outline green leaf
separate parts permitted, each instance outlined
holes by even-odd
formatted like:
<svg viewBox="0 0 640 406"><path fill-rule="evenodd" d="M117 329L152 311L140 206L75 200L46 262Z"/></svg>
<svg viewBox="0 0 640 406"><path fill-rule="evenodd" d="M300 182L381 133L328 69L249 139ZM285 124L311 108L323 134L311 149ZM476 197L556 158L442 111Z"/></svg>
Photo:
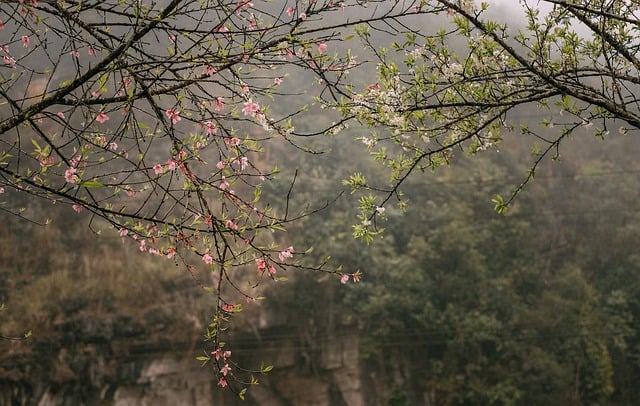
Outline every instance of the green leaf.
<svg viewBox="0 0 640 406"><path fill-rule="evenodd" d="M103 187L105 186L101 183L95 180L87 180L89 181L82 182L82 184L81 185L86 188L94 188Z"/></svg>

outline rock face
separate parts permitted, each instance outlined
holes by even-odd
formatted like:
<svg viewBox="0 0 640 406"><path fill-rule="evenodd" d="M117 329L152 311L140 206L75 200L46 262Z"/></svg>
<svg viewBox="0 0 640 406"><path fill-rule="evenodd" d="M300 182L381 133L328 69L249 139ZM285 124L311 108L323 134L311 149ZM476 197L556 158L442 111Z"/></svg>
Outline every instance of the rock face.
<svg viewBox="0 0 640 406"><path fill-rule="evenodd" d="M201 351L200 346L178 347L174 343L165 347L156 345L128 347L126 353L122 349L123 344L114 337L112 342L78 343L60 348L51 348L55 353L48 354L52 359L39 364L33 359L13 359L0 365L0 405L27 405L50 406L83 405L128 406L201 405L262 405L359 406L364 404L360 378L357 341L355 337L340 337L318 346L312 355L294 340L269 348L266 341L262 343L254 338L252 344L263 346L264 352L259 356L274 363L274 371L260 378L260 384L248 389L246 401L241 401L232 394L217 387L214 374L207 368L202 368L195 358ZM256 360L247 355L239 361L255 364ZM248 353L256 354L255 347L247 346ZM237 350L238 356L242 357L243 350ZM47 354L46 349L41 349L40 354Z"/></svg>

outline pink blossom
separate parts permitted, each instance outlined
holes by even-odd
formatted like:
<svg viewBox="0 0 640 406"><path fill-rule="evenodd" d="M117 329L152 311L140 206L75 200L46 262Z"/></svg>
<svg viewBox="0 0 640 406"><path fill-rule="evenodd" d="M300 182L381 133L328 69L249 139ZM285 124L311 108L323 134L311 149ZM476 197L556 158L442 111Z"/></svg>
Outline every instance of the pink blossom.
<svg viewBox="0 0 640 406"><path fill-rule="evenodd" d="M248 158L246 157L239 157L241 158L236 158L233 162L238 165L240 165L240 170L244 171L248 165Z"/></svg>
<svg viewBox="0 0 640 406"><path fill-rule="evenodd" d="M109 149L113 151L117 150L118 148L118 144L115 142L110 142L109 145Z"/></svg>
<svg viewBox="0 0 640 406"><path fill-rule="evenodd" d="M103 123L110 119L109 118L108 115L103 112L100 112L96 117L96 121L102 124Z"/></svg>
<svg viewBox="0 0 640 406"><path fill-rule="evenodd" d="M215 109L216 111L220 111L224 109L224 98L220 97L216 97L216 104Z"/></svg>
<svg viewBox="0 0 640 406"><path fill-rule="evenodd" d="M0 194L6 193L5 192L5 188L4 187L0 187Z"/></svg>
<svg viewBox="0 0 640 406"><path fill-rule="evenodd" d="M354 282L356 283L360 281L360 274L361 273L357 272L352 275L352 277Z"/></svg>
<svg viewBox="0 0 640 406"><path fill-rule="evenodd" d="M182 119L180 117L179 115L179 111L171 109L167 109L165 113L171 120L173 124L175 124Z"/></svg>
<svg viewBox="0 0 640 406"><path fill-rule="evenodd" d="M75 204L71 206L73 207L72 208L75 212L80 213L83 209L83 207L81 205Z"/></svg>
<svg viewBox="0 0 640 406"><path fill-rule="evenodd" d="M65 119L65 116L63 112L59 112L55 114L57 115L57 116L62 119Z"/></svg>
<svg viewBox="0 0 640 406"><path fill-rule="evenodd" d="M270 276L272 276L276 274L276 269L273 265L269 265L268 268L268 272Z"/></svg>
<svg viewBox="0 0 640 406"><path fill-rule="evenodd" d="M220 378L218 382L218 385L223 388L227 386L228 384L226 379L224 376Z"/></svg>
<svg viewBox="0 0 640 406"><path fill-rule="evenodd" d="M225 190L229 188L230 185L224 176L223 176L220 182L220 188L221 190Z"/></svg>
<svg viewBox="0 0 640 406"><path fill-rule="evenodd" d="M78 50L76 49L75 49L70 52L70 54L74 57L79 58L80 55Z"/></svg>
<svg viewBox="0 0 640 406"><path fill-rule="evenodd" d="M208 253L207 253L203 255L202 260L205 264L212 264L213 262L213 257Z"/></svg>
<svg viewBox="0 0 640 406"><path fill-rule="evenodd" d="M225 221L225 227L228 227L226 228L236 231L234 230L238 230L238 225L235 223L230 219Z"/></svg>
<svg viewBox="0 0 640 406"><path fill-rule="evenodd" d="M321 42L317 44L317 49L319 53L324 53L327 49L327 44L325 42Z"/></svg>
<svg viewBox="0 0 640 406"><path fill-rule="evenodd" d="M177 169L178 165L176 161L172 158L170 158L167 162L167 166L168 170L173 171Z"/></svg>
<svg viewBox="0 0 640 406"><path fill-rule="evenodd" d="M340 281L342 284L346 284L347 283L349 279L349 275L347 274L343 274L340 280Z"/></svg>
<svg viewBox="0 0 640 406"><path fill-rule="evenodd" d="M224 376L226 376L229 372L231 369L228 364L226 364L220 369L220 373Z"/></svg>
<svg viewBox="0 0 640 406"><path fill-rule="evenodd" d="M0 30L3 30L4 28L4 24L1 20L0 22Z"/></svg>
<svg viewBox="0 0 640 406"><path fill-rule="evenodd" d="M94 90L92 93L92 97L97 98L99 95L100 97L100 90Z"/></svg>
<svg viewBox="0 0 640 406"><path fill-rule="evenodd" d="M222 310L226 312L230 312L234 311L235 307L235 305L231 304L224 303L222 306Z"/></svg>
<svg viewBox="0 0 640 406"><path fill-rule="evenodd" d="M248 93L250 89L249 90L249 86L245 83L242 83L241 86L241 91L244 93Z"/></svg>
<svg viewBox="0 0 640 406"><path fill-rule="evenodd" d="M146 251L147 247L146 246L146 242L144 239L140 241L139 246L139 250L142 252Z"/></svg>
<svg viewBox="0 0 640 406"><path fill-rule="evenodd" d="M22 39L23 46L26 48L29 46L30 40L29 36L25 35L23 35L21 39Z"/></svg>
<svg viewBox="0 0 640 406"><path fill-rule="evenodd" d="M229 28L225 26L221 26L218 30L218 32L224 33L229 32Z"/></svg>
<svg viewBox="0 0 640 406"><path fill-rule="evenodd" d="M259 105L253 102L251 98L242 105L244 106L242 110L245 116L249 116L254 117L259 110Z"/></svg>
<svg viewBox="0 0 640 406"><path fill-rule="evenodd" d="M127 235L128 234L128 230L125 228L120 228L119 233L119 235L123 237Z"/></svg>
<svg viewBox="0 0 640 406"><path fill-rule="evenodd" d="M208 76L210 76L216 73L216 68L213 67L208 65L204 69L204 74Z"/></svg>
<svg viewBox="0 0 640 406"><path fill-rule="evenodd" d="M278 254L280 261L285 261L285 260L293 257L294 248L291 246L284 250L282 251Z"/></svg>
<svg viewBox="0 0 640 406"><path fill-rule="evenodd" d="M306 13L302 12L304 13L301 13L299 17L301 21L302 20L303 21L307 19L307 17Z"/></svg>
<svg viewBox="0 0 640 406"><path fill-rule="evenodd" d="M171 247L166 251L166 257L169 259L173 258L175 256L176 252L175 248Z"/></svg>
<svg viewBox="0 0 640 406"><path fill-rule="evenodd" d="M157 175L164 173L163 172L163 166L161 164L157 164L153 166L154 173Z"/></svg>
<svg viewBox="0 0 640 406"><path fill-rule="evenodd" d="M76 182L78 178L76 174L78 170L74 167L70 167L65 170L65 178L66 182L70 183L74 183Z"/></svg>
<svg viewBox="0 0 640 406"><path fill-rule="evenodd" d="M219 170L223 170L225 167L226 166L224 162L223 161L219 161L216 165L216 166Z"/></svg>
<svg viewBox="0 0 640 406"><path fill-rule="evenodd" d="M87 51L88 55L93 56L95 56L96 52L94 48L90 46Z"/></svg>
<svg viewBox="0 0 640 406"><path fill-rule="evenodd" d="M217 350L212 351L211 355L217 360L215 361L219 360L222 355L222 349L220 348L215 349Z"/></svg>
<svg viewBox="0 0 640 406"><path fill-rule="evenodd" d="M294 8L292 7L288 7L290 8L287 8L286 12L289 17L291 17L294 13Z"/></svg>
<svg viewBox="0 0 640 406"><path fill-rule="evenodd" d="M15 58L5 55L3 58L4 63L10 65L14 70L16 67L16 62Z"/></svg>
<svg viewBox="0 0 640 406"><path fill-rule="evenodd" d="M281 77L278 77L274 78L274 84L276 85L280 85L282 83L283 79Z"/></svg>
<svg viewBox="0 0 640 406"><path fill-rule="evenodd" d="M217 127L215 123L211 121L207 121L203 124L205 125L207 134L211 135L216 134L217 131Z"/></svg>
<svg viewBox="0 0 640 406"><path fill-rule="evenodd" d="M256 262L258 269L257 267L258 272L263 273L265 270L267 265L265 260L262 258L258 258L254 261Z"/></svg>
<svg viewBox="0 0 640 406"><path fill-rule="evenodd" d="M226 350L225 352L224 350L223 357L226 358L230 358L231 356L231 352L230 350Z"/></svg>
<svg viewBox="0 0 640 406"><path fill-rule="evenodd" d="M225 142L230 146L236 146L240 144L241 142L241 140L240 139L236 137L233 137L229 139L225 139Z"/></svg>

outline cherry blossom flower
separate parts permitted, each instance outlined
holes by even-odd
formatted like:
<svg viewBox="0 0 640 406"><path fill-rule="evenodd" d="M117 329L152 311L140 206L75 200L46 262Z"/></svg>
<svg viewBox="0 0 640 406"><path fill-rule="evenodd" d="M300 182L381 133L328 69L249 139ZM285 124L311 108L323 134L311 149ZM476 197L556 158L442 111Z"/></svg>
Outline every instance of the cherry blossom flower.
<svg viewBox="0 0 640 406"><path fill-rule="evenodd" d="M119 233L119 235L123 237L127 235L128 234L128 230L125 228L120 228Z"/></svg>
<svg viewBox="0 0 640 406"><path fill-rule="evenodd" d="M305 14L304 12L300 14L299 19L303 21L307 19L307 17L306 12Z"/></svg>
<svg viewBox="0 0 640 406"><path fill-rule="evenodd" d="M222 355L222 349L220 348L215 349L217 350L212 351L212 355L215 359L216 361L219 360Z"/></svg>
<svg viewBox="0 0 640 406"><path fill-rule="evenodd" d="M220 373L224 376L226 376L229 372L231 369L228 364L226 364L220 369Z"/></svg>
<svg viewBox="0 0 640 406"><path fill-rule="evenodd" d="M226 166L224 162L223 161L219 161L216 165L216 166L219 170L223 170L225 167Z"/></svg>
<svg viewBox="0 0 640 406"><path fill-rule="evenodd" d="M109 149L113 151L116 151L118 148L118 144L115 142L110 142L109 145Z"/></svg>
<svg viewBox="0 0 640 406"><path fill-rule="evenodd" d="M228 384L226 379L224 376L220 378L218 382L218 385L223 388L227 386Z"/></svg>
<svg viewBox="0 0 640 406"><path fill-rule="evenodd" d="M76 182L78 178L76 174L78 170L74 167L70 167L65 170L65 178L66 182L70 183L74 183Z"/></svg>
<svg viewBox="0 0 640 406"><path fill-rule="evenodd" d="M0 30L3 30L4 28L4 24L1 20L0 22Z"/></svg>
<svg viewBox="0 0 640 406"><path fill-rule="evenodd" d="M229 28L225 26L221 26L218 30L218 32L224 33L229 32Z"/></svg>
<svg viewBox="0 0 640 406"><path fill-rule="evenodd" d="M288 7L290 8L287 8L286 12L289 17L291 17L294 13L294 8L292 7Z"/></svg>
<svg viewBox="0 0 640 406"><path fill-rule="evenodd" d="M342 284L346 284L347 283L349 279L349 275L347 274L343 274L340 280L340 281Z"/></svg>
<svg viewBox="0 0 640 406"><path fill-rule="evenodd" d="M224 350L223 356L226 360L226 358L230 358L231 356L231 352L230 350L226 350L225 352Z"/></svg>
<svg viewBox="0 0 640 406"><path fill-rule="evenodd" d="M22 43L25 48L28 48L30 41L30 40L29 36L25 35L24 35L20 38L22 39Z"/></svg>
<svg viewBox="0 0 640 406"><path fill-rule="evenodd" d="M207 121L203 124L206 129L207 134L212 135L217 133L217 127L215 123L211 121Z"/></svg>
<svg viewBox="0 0 640 406"><path fill-rule="evenodd" d="M243 171L245 170L248 165L248 158L246 157L239 157L241 158L236 158L233 162L234 164L239 165L240 165L240 170Z"/></svg>
<svg viewBox="0 0 640 406"><path fill-rule="evenodd" d="M76 49L75 49L70 52L70 54L74 57L79 58L80 54L78 50Z"/></svg>
<svg viewBox="0 0 640 406"><path fill-rule="evenodd" d="M222 305L222 310L226 312L230 312L234 311L235 307L236 306L232 304L228 304L226 303Z"/></svg>
<svg viewBox="0 0 640 406"><path fill-rule="evenodd" d="M105 122L110 119L109 118L108 115L103 112L101 112L96 116L95 120L101 124Z"/></svg>
<svg viewBox="0 0 640 406"><path fill-rule="evenodd" d="M204 74L208 76L210 76L216 73L217 69L209 65L204 68Z"/></svg>
<svg viewBox="0 0 640 406"><path fill-rule="evenodd" d="M65 119L65 116L63 112L59 112L55 114L57 115L57 116L62 119Z"/></svg>
<svg viewBox="0 0 640 406"><path fill-rule="evenodd" d="M72 208L75 212L80 213L83 209L83 207L81 205L75 204L71 206L73 207Z"/></svg>
<svg viewBox="0 0 640 406"><path fill-rule="evenodd" d="M0 187L0 194L6 193L5 192L5 188L4 187Z"/></svg>
<svg viewBox="0 0 640 406"><path fill-rule="evenodd" d="M139 242L139 250L142 252L146 251L147 247L146 246L146 239L145 241L144 239Z"/></svg>
<svg viewBox="0 0 640 406"><path fill-rule="evenodd" d="M259 105L253 102L251 98L243 104L243 107L242 112L243 112L245 116L249 116L254 117L259 110Z"/></svg>
<svg viewBox="0 0 640 406"><path fill-rule="evenodd" d="M224 109L224 98L220 97L216 97L216 104L215 109L216 111L220 111Z"/></svg>
<svg viewBox="0 0 640 406"><path fill-rule="evenodd" d="M225 190L229 188L230 184L229 183L224 176L223 176L220 182L220 186L219 186L221 190Z"/></svg>
<svg viewBox="0 0 640 406"><path fill-rule="evenodd" d="M276 274L276 270L275 266L271 265L269 265L268 268L268 272L270 276L272 276Z"/></svg>
<svg viewBox="0 0 640 406"><path fill-rule="evenodd" d="M11 69L16 69L16 62L15 58L5 55L3 58L4 63L11 66L13 68Z"/></svg>
<svg viewBox="0 0 640 406"><path fill-rule="evenodd" d="M230 145L231 147L240 145L241 141L240 139L236 137L231 137L233 138L228 139L230 138L225 139L225 141L229 147Z"/></svg>
<svg viewBox="0 0 640 406"><path fill-rule="evenodd" d="M206 264L212 264L213 262L213 258L209 253L205 253L202 257L202 261Z"/></svg>
<svg viewBox="0 0 640 406"><path fill-rule="evenodd" d="M259 273L263 273L265 270L267 265L266 261L262 258L257 258L255 261L257 265L257 269Z"/></svg>
<svg viewBox="0 0 640 406"><path fill-rule="evenodd" d="M357 272L352 275L352 277L354 282L356 283L360 281L360 278L361 276L359 272Z"/></svg>
<svg viewBox="0 0 640 406"><path fill-rule="evenodd" d="M319 53L324 53L327 49L327 44L325 42L321 42L317 44L317 49Z"/></svg>
<svg viewBox="0 0 640 406"><path fill-rule="evenodd" d="M171 109L167 109L165 113L171 120L173 124L175 124L181 120L181 118L179 115L179 111Z"/></svg>
<svg viewBox="0 0 640 406"><path fill-rule="evenodd" d="M175 248L171 247L166 251L166 257L169 259L173 258L175 256L176 252Z"/></svg>
<svg viewBox="0 0 640 406"><path fill-rule="evenodd" d="M157 164L153 166L154 173L157 175L164 173L163 172L163 166L161 164Z"/></svg>
<svg viewBox="0 0 640 406"><path fill-rule="evenodd" d="M226 228L236 231L234 230L238 230L238 225L230 219L229 219L225 221L225 227L228 227Z"/></svg>
<svg viewBox="0 0 640 406"><path fill-rule="evenodd" d="M278 77L274 78L274 84L276 85L280 85L282 83L283 79L281 77Z"/></svg>
<svg viewBox="0 0 640 406"><path fill-rule="evenodd" d="M291 246L284 250L282 251L278 254L280 261L284 261L289 258L292 258L294 250L292 246Z"/></svg>
<svg viewBox="0 0 640 406"><path fill-rule="evenodd" d="M90 46L87 51L88 55L93 56L97 55L96 54L95 48L94 48Z"/></svg>
<svg viewBox="0 0 640 406"><path fill-rule="evenodd" d="M170 158L167 162L167 167L169 171L173 171L177 169L178 165L178 163L172 158Z"/></svg>

